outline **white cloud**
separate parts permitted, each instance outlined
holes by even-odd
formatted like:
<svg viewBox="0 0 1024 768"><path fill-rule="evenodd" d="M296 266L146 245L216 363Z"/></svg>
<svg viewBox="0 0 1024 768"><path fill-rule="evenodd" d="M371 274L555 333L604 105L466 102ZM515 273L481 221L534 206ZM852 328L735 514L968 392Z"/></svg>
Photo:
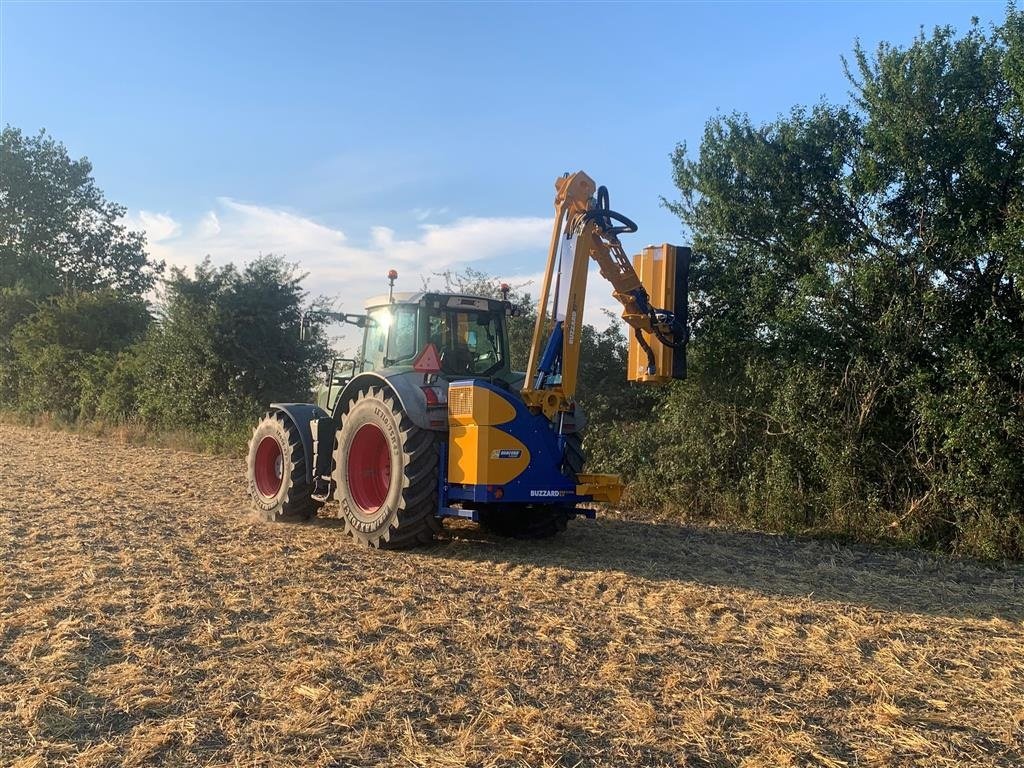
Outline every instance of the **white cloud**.
<svg viewBox="0 0 1024 768"><path fill-rule="evenodd" d="M392 237L388 242L388 255L411 265L426 264L434 270L483 260L507 257L527 250L536 252L542 258L551 227L551 220L542 217L488 218L465 217L447 225L422 225L420 237L409 240L396 240Z"/></svg>
<svg viewBox="0 0 1024 768"><path fill-rule="evenodd" d="M494 265L527 258L540 265L543 261L552 221L539 217L463 217L445 225L420 224L414 236L401 237L389 226L373 226L360 243L342 230L286 210L241 202L227 197L217 198L216 208L203 214L191 226L180 223L167 214L142 210L125 217L127 225L146 232L151 255L175 267L193 267L208 255L214 264L245 263L262 254L278 254L297 264L309 275L304 284L311 294L337 299L338 307L350 312L362 310L363 299L386 291L385 272L390 266L398 269L401 276L400 288L415 290L434 273L474 263L487 271L498 271Z"/></svg>
<svg viewBox="0 0 1024 768"><path fill-rule="evenodd" d="M168 214L140 210L124 218L129 226L146 232L151 254L173 266L189 268L199 263L208 255L215 264L247 263L261 254L273 253L284 256L310 275L304 283L311 294L337 299L337 308L350 312L361 311L364 299L386 291L384 275L390 266L400 270L400 288L416 290L436 272L473 265L531 293L536 298L540 292L552 220L540 217L463 217L445 225L420 223L414 236L401 237L388 226L372 226L359 244L345 232L296 213L221 197L214 208L201 215L192 225L183 225ZM588 296L585 321L603 329L611 322L601 309L611 309L617 316L622 309L611 296L611 286L601 278L594 264L588 273ZM347 346L354 341L351 329L342 338ZM516 270L517 263L528 267L531 271Z"/></svg>
<svg viewBox="0 0 1024 768"><path fill-rule="evenodd" d="M125 224L132 230L144 230L150 243L157 243L177 236L180 232L180 225L169 214L141 211L125 216Z"/></svg>
<svg viewBox="0 0 1024 768"><path fill-rule="evenodd" d="M411 211L415 219L420 222L424 222L427 220L436 216L441 216L450 212L448 207L435 208L415 208Z"/></svg>
<svg viewBox="0 0 1024 768"><path fill-rule="evenodd" d="M416 237L400 238L393 229L385 226L372 227L365 245L352 243L345 232L289 211L245 203L226 197L217 199L217 209L206 212L192 227L185 227L166 214L141 211L125 217L129 226L146 231L152 255L178 266L195 265L208 255L215 264L250 261L260 253L276 253L298 262L311 273L310 285L326 282L325 292L347 287L350 276L380 275L382 263L425 274L454 266L543 249L551 222L541 217L498 218L465 217L444 225L421 224Z"/></svg>
<svg viewBox="0 0 1024 768"><path fill-rule="evenodd" d="M218 216L214 211L208 211L202 218L197 226L197 233L200 238L208 238L213 237L220 233L221 228Z"/></svg>

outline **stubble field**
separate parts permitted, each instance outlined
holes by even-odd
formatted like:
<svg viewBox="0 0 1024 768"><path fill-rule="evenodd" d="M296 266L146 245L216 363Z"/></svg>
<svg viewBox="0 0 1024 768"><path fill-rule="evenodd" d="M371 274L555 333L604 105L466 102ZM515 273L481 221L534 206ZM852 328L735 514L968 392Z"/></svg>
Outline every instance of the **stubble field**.
<svg viewBox="0 0 1024 768"><path fill-rule="evenodd" d="M1007 766L1024 764L1024 568L988 568L924 555L651 523L613 517L574 523L562 538L533 544L492 539L467 526L448 528L448 539L429 549L401 554L358 550L330 520L288 526L256 522L248 515L240 460L133 446L58 432L0 425L0 766L236 765L241 766L633 766Z"/></svg>

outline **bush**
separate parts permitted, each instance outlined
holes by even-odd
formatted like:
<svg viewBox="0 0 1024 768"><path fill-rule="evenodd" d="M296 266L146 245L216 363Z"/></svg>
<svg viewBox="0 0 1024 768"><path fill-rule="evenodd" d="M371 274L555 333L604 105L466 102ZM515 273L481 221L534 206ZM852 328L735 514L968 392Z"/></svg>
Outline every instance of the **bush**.
<svg viewBox="0 0 1024 768"><path fill-rule="evenodd" d="M16 406L19 398L19 378L15 351L12 342L14 329L34 312L36 308L32 293L21 284L10 287L0 287L0 402L8 407Z"/></svg>
<svg viewBox="0 0 1024 768"><path fill-rule="evenodd" d="M66 419L91 418L96 415L98 402L119 354L144 337L151 318L142 299L107 289L89 293L69 294L42 302L35 311L15 325L11 333L9 371L18 384L13 404L22 409L38 412L53 412Z"/></svg>
<svg viewBox="0 0 1024 768"><path fill-rule="evenodd" d="M229 430L237 432L272 401L307 401L315 372L325 364L330 351L321 331L315 325L306 339L300 339L300 321L305 295L294 267L273 256L262 257L240 270L231 265L215 269L207 262L196 268L194 278L177 269L167 281L164 302L156 328L135 352L135 360L125 360L116 374L117 392L108 395L105 408L123 408L132 391L137 395L139 416L146 422L164 428L215 432Z"/></svg>

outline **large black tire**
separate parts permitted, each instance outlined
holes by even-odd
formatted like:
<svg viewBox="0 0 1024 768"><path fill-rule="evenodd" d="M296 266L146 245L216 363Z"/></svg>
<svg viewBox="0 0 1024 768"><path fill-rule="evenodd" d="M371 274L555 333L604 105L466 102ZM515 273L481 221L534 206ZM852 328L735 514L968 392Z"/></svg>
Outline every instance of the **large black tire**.
<svg viewBox="0 0 1024 768"><path fill-rule="evenodd" d="M542 504L509 504L505 505L493 505L479 511L479 521L482 528L490 533L504 537L528 540L550 538L565 530L572 515L572 507L567 505Z"/></svg>
<svg viewBox="0 0 1024 768"><path fill-rule="evenodd" d="M579 432L566 435L566 449L561 472L575 481L582 472L586 461L586 455L583 446L583 435Z"/></svg>
<svg viewBox="0 0 1024 768"><path fill-rule="evenodd" d="M248 448L247 471L248 489L254 511L261 518L269 522L305 520L315 513L316 506L311 497L311 488L307 478L305 453L299 433L286 416L279 412L268 412L255 427Z"/></svg>
<svg viewBox="0 0 1024 768"><path fill-rule="evenodd" d="M334 478L340 511L347 532L362 545L378 548L404 548L429 543L441 528L441 521L436 516L438 505L438 454L436 433L416 427L402 411L400 405L391 392L383 388L370 388L349 402L336 437Z"/></svg>
<svg viewBox="0 0 1024 768"><path fill-rule="evenodd" d="M570 519L575 516L575 506L570 504L510 505L509 504L479 510L479 521L483 529L500 536L522 539L540 539L552 537L566 530ZM563 474L575 480L582 471L585 461L585 456L582 445L583 437L578 433L572 433L566 437L566 449L562 467Z"/></svg>

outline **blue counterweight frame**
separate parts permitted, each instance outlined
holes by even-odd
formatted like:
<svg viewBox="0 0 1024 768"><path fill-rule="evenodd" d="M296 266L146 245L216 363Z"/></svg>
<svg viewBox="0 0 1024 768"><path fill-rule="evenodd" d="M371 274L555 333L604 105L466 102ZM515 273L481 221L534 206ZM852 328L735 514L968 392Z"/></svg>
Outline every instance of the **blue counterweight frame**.
<svg viewBox="0 0 1024 768"><path fill-rule="evenodd" d="M478 516L476 510L451 507L452 502L466 502L476 504L538 504L553 503L569 505L591 501L591 496L577 494L575 481L561 473L565 447L565 436L557 433L553 424L541 414L533 414L517 396L498 386L482 380L453 382L453 385L468 384L487 389L506 400L515 410L515 417L507 423L493 427L513 436L524 444L529 452L530 461L526 469L514 479L502 485L468 485L449 483L447 477L449 448L446 442L441 443L439 453L438 517L454 516L477 520ZM578 514L593 518L594 510L580 510Z"/></svg>

